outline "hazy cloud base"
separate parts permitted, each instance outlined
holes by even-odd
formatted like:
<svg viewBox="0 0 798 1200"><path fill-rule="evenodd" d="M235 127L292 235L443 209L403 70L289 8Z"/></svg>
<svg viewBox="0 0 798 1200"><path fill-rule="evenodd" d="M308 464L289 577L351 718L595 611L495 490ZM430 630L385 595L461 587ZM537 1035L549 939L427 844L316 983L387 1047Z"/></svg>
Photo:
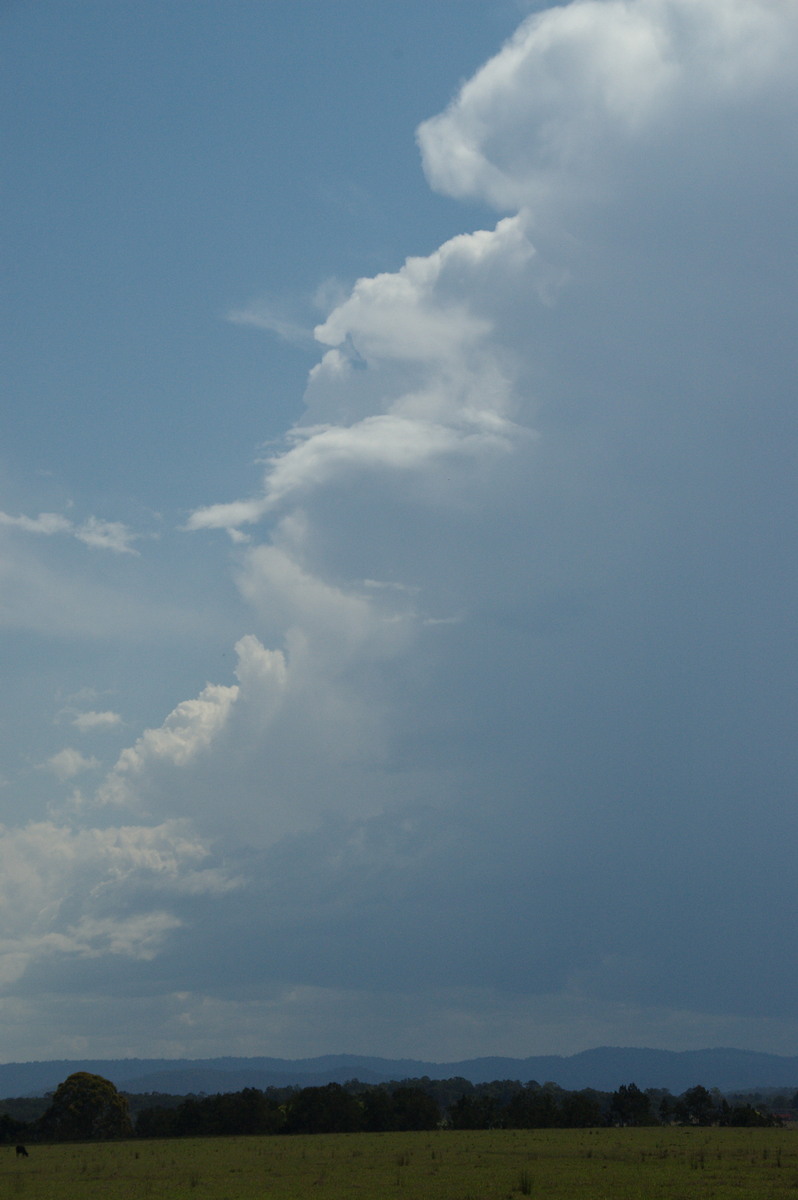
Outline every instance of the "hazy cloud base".
<svg viewBox="0 0 798 1200"><path fill-rule="evenodd" d="M496 209L496 227L461 235L392 273L361 280L315 331L324 354L308 379L306 417L265 463L261 491L194 511L189 531L227 530L235 582L251 613L237 645L236 682L212 683L134 741L94 791L82 778L55 822L3 831L19 904L1 945L8 1025L15 1028L23 996L57 1028L52 1053L78 1053L88 1035L99 1052L313 1054L336 1050L441 1057L576 1050L602 1041L683 1047L726 1043L778 1050L797 1033L791 1003L798 977L782 931L795 894L795 235L798 9L780 0L581 0L527 19L512 39L417 136L431 187ZM95 765L84 751L65 748L50 768L69 778ZM89 712L77 729L114 721L115 713ZM137 1011L121 1039L116 1016Z"/></svg>

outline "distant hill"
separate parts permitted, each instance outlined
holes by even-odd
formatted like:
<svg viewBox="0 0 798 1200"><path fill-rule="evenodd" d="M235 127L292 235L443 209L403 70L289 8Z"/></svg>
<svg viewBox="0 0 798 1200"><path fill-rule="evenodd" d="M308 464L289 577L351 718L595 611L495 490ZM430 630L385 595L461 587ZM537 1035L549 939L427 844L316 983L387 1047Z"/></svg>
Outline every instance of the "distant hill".
<svg viewBox="0 0 798 1200"><path fill-rule="evenodd" d="M294 1060L261 1057L198 1059L55 1060L42 1062L0 1064L0 1097L42 1095L55 1089L69 1074L81 1070L103 1075L123 1090L136 1093L158 1092L178 1095L237 1091L246 1087L309 1086L355 1079L371 1084L425 1076L439 1080L459 1076L478 1083L501 1079L557 1083L565 1089L594 1088L611 1092L624 1083L635 1082L640 1088L663 1087L677 1095L697 1083L727 1091L749 1091L767 1087L798 1091L798 1058L731 1049L712 1049L680 1052L632 1048L602 1047L570 1056L541 1056L525 1058L488 1057L446 1063L349 1055L333 1055Z"/></svg>

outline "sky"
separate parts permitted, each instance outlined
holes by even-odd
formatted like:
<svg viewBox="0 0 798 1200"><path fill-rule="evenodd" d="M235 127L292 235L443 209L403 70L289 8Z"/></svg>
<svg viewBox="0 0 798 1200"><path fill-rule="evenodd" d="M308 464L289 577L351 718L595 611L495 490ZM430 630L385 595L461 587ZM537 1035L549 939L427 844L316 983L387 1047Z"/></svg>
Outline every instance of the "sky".
<svg viewBox="0 0 798 1200"><path fill-rule="evenodd" d="M0 608L4 689L0 727L0 1058L378 1055L448 1061L485 1055L571 1054L600 1044L796 1052L798 964L791 945L796 899L796 211L798 175L798 5L792 0L577 0L559 5L503 0L295 0L8 2L2 6L5 393L0 438Z"/></svg>

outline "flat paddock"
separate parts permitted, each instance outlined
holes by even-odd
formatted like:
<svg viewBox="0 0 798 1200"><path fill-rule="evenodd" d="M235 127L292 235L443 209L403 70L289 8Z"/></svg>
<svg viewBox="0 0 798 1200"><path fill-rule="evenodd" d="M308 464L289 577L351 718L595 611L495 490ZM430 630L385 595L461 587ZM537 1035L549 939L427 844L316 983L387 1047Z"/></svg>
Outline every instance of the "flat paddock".
<svg viewBox="0 0 798 1200"><path fill-rule="evenodd" d="M667 1128L652 1129L437 1132L189 1139L88 1144L28 1145L29 1159L16 1159L14 1146L0 1147L0 1187L2 1194L29 1200L177 1200L393 1200L507 1200L526 1195L556 1200L794 1200L798 1193L798 1132L791 1130Z"/></svg>

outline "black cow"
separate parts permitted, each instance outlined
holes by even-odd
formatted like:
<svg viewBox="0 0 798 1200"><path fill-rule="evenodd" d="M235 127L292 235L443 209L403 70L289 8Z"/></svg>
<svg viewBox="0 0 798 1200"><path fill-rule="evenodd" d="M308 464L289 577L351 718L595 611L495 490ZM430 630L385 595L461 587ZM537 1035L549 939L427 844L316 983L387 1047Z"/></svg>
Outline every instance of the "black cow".
<svg viewBox="0 0 798 1200"><path fill-rule="evenodd" d="M28 1157L28 1151L24 1145L18 1144L16 1147L16 1157Z"/></svg>

